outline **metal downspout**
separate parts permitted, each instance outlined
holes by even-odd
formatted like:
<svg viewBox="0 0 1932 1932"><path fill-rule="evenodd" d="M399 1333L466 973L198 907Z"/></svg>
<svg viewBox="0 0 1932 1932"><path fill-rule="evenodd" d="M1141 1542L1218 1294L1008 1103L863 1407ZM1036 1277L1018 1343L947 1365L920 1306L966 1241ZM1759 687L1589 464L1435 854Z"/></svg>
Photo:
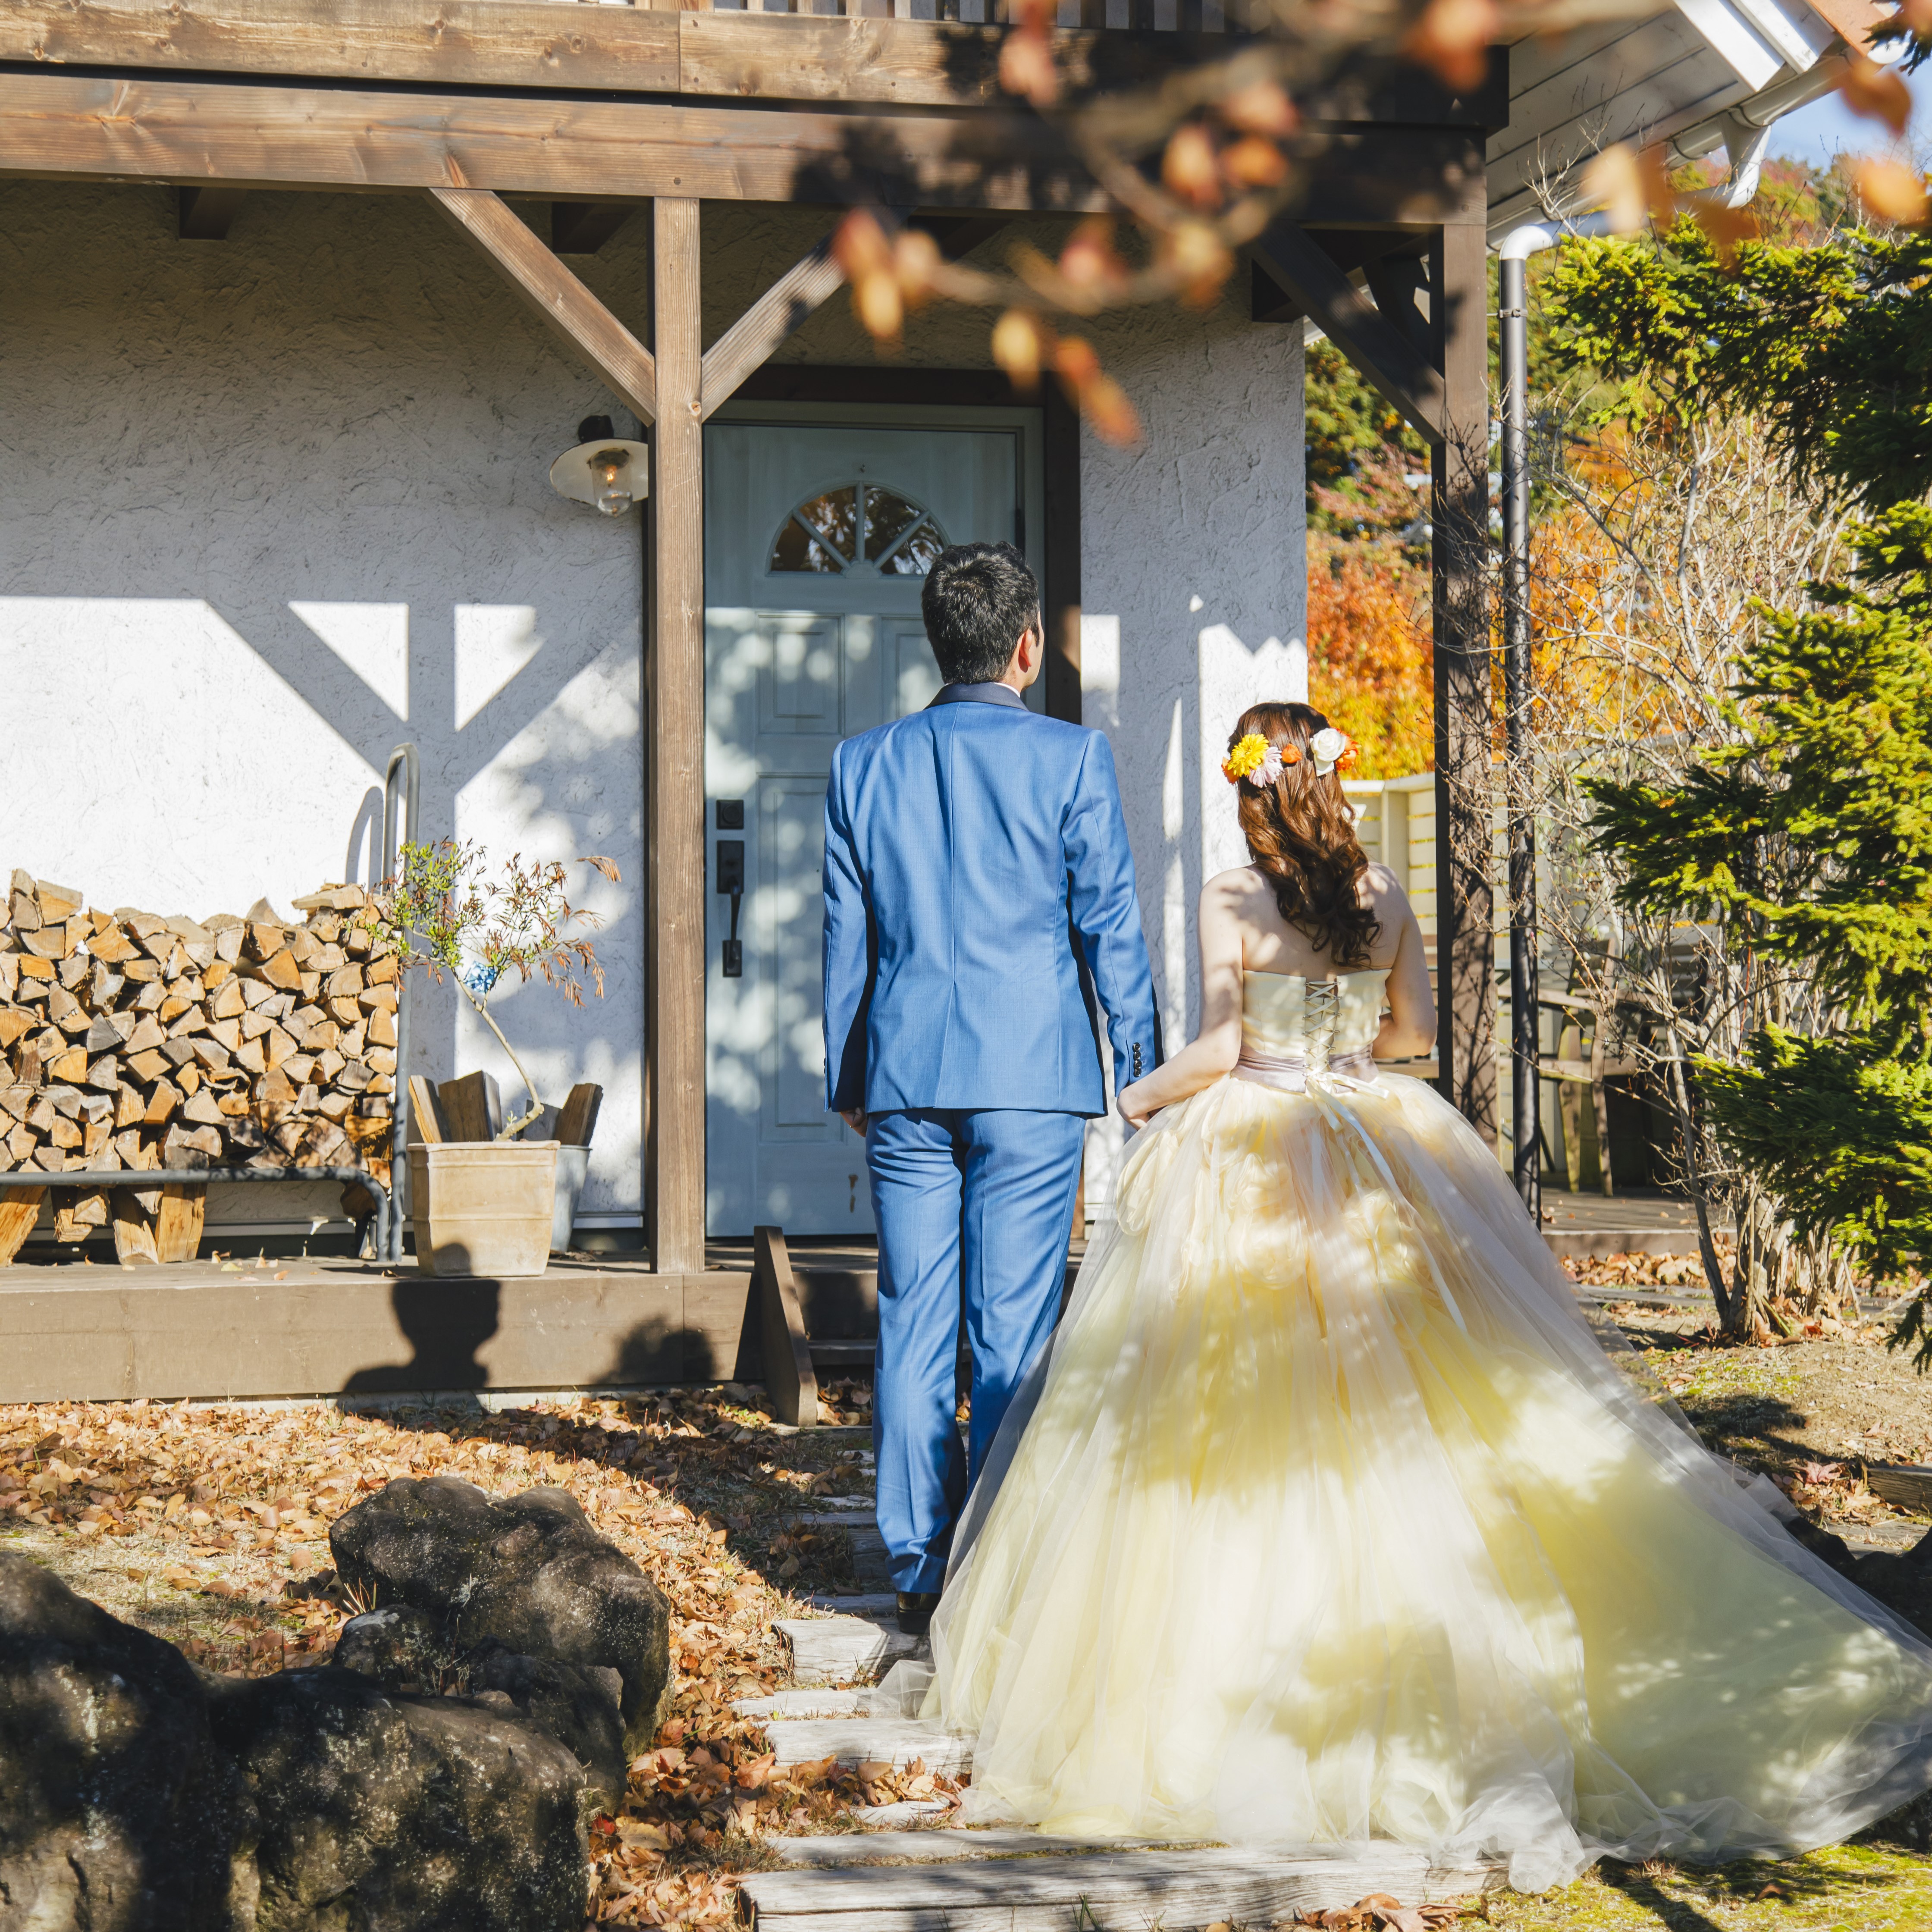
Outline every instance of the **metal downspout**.
<svg viewBox="0 0 1932 1932"><path fill-rule="evenodd" d="M392 1263L401 1261L409 1126L408 1064L410 997L408 973L398 971L396 1030L396 1070L393 1079L391 1193L395 1206L387 1218L386 1243L379 1258ZM398 836L399 815L403 843L419 843L420 754L414 742L406 742L392 750L385 771L381 859L383 878L394 880L398 875L399 852ZM400 813L397 812L398 767L401 768Z"/></svg>

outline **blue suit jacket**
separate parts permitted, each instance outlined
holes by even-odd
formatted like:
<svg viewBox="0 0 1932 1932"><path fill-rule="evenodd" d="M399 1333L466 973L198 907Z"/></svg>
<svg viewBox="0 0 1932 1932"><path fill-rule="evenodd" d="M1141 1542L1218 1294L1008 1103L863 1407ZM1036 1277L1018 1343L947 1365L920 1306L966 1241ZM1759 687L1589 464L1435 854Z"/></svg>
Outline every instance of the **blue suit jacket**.
<svg viewBox="0 0 1932 1932"><path fill-rule="evenodd" d="M1118 1078L1122 1084L1157 1064L1156 1022L1151 980L1110 746L1101 734L1030 712L1009 686L949 686L926 710L844 741L834 754L826 806L824 965L828 1106L834 1109L1004 1108L1099 1114L1106 1104L1090 992L1106 1012Z"/></svg>

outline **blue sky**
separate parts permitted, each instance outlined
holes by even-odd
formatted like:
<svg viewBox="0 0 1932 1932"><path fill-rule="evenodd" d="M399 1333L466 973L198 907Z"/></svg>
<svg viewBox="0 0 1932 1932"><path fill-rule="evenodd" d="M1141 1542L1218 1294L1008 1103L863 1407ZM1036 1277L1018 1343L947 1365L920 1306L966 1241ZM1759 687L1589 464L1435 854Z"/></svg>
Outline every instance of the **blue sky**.
<svg viewBox="0 0 1932 1932"><path fill-rule="evenodd" d="M1892 146L1889 131L1881 122L1851 115L1834 92L1784 118L1778 124L1772 138L1772 152L1778 156L1826 164L1839 152L1882 153ZM1914 97L1914 118L1907 137L1920 149L1932 145L1932 65L1905 77Z"/></svg>

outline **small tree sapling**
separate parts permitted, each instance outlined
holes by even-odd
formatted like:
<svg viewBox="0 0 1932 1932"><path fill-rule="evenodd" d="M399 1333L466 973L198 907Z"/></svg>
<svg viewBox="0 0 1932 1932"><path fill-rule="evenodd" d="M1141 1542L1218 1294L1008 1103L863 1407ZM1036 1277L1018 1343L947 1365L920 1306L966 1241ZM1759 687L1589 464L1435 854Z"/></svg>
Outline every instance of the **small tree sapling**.
<svg viewBox="0 0 1932 1932"><path fill-rule="evenodd" d="M371 892L368 909L359 916L370 932L374 951L422 968L439 983L446 969L502 1047L526 1088L528 1109L505 1124L497 1138L513 1139L543 1112L527 1070L488 1008L490 994L509 974L526 984L538 977L581 1006L586 980L600 999L604 992L603 970L584 932L602 925L598 915L572 906L566 892L568 868L560 860L524 865L519 853L503 861L500 876L488 875L487 856L478 844L448 840L402 847L399 872ZM614 884L621 878L617 866L608 857L591 856L578 859Z"/></svg>

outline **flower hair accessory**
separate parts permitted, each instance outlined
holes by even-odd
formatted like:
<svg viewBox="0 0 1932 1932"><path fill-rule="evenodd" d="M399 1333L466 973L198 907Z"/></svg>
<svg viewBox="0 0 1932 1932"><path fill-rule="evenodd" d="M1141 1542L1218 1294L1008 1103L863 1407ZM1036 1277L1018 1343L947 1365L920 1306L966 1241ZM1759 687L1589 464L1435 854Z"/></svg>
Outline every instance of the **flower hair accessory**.
<svg viewBox="0 0 1932 1932"><path fill-rule="evenodd" d="M1355 748L1346 734L1331 725L1312 735L1308 741L1308 752L1318 776L1326 776L1340 766L1345 767L1354 761Z"/></svg>
<svg viewBox="0 0 1932 1932"><path fill-rule="evenodd" d="M1221 767L1228 782L1238 784L1245 779L1260 788L1277 783L1285 768L1299 762L1300 754L1294 746L1275 746L1258 734L1250 733L1236 742Z"/></svg>

